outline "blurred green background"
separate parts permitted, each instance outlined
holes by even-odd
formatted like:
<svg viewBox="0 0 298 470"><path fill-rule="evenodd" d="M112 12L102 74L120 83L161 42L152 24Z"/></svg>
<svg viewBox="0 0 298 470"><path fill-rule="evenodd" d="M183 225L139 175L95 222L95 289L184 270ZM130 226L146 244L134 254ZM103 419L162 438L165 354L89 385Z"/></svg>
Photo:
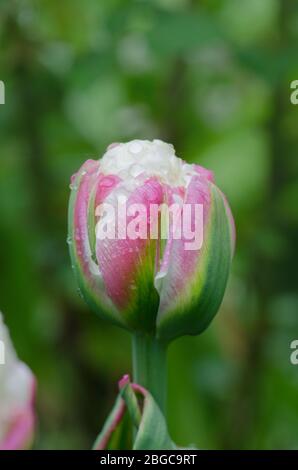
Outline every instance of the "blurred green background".
<svg viewBox="0 0 298 470"><path fill-rule="evenodd" d="M298 367L290 364L290 342L298 337L298 236L298 107L290 103L290 82L298 77L298 2L294 0L142 0L136 1L114 0L0 0L0 78L6 84L6 104L0 107L0 141L1 153L0 204L1 211L0 264L1 268L0 303L20 357L30 365L38 379L38 405L39 425L34 447L39 449L90 448L117 394L117 380L131 369L129 334L105 323L90 312L78 294L70 265L66 241L66 224L70 177L87 157L100 156L112 141L159 138L174 144L178 155L191 162L197 162L214 170L218 184L228 196L237 224L238 244L229 284L222 307L211 327L202 336L181 338L171 346L169 356L169 424L172 438L181 445L192 443L206 449L256 449L298 448Z"/></svg>

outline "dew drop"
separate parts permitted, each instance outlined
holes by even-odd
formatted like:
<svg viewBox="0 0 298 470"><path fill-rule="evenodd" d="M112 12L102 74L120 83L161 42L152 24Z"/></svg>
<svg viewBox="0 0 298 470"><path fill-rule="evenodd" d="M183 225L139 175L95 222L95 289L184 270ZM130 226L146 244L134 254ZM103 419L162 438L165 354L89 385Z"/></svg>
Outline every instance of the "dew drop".
<svg viewBox="0 0 298 470"><path fill-rule="evenodd" d="M75 232L75 239L76 241L80 241L81 237L80 236L80 230L77 228Z"/></svg>
<svg viewBox="0 0 298 470"><path fill-rule="evenodd" d="M104 177L100 183L101 186L107 188L108 188L114 185L115 181L114 178L110 177L111 176L107 176L105 177Z"/></svg>
<svg viewBox="0 0 298 470"><path fill-rule="evenodd" d="M137 141L133 141L129 146L129 152L135 155L141 153L143 147L141 143Z"/></svg>

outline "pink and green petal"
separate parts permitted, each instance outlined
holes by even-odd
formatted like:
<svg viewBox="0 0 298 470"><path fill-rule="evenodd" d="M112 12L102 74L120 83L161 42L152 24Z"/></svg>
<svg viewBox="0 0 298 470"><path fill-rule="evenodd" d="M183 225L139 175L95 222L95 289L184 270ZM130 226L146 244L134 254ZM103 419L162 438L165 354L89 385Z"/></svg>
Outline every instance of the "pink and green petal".
<svg viewBox="0 0 298 470"><path fill-rule="evenodd" d="M72 180L71 188L72 188L69 205L68 240L72 264L79 287L81 293L89 305L104 318L107 318L117 324L124 326L120 316L106 293L105 289L98 265L92 257L88 226L90 222L88 215L90 193L98 183L99 161L87 160Z"/></svg>
<svg viewBox="0 0 298 470"><path fill-rule="evenodd" d="M154 280L158 241L154 239L132 239L126 236L126 239L111 239L97 240L96 249L96 254L103 277L107 293L119 311L126 324L131 328L140 331L155 331L155 320L158 308L159 299L158 294L154 286ZM149 220L150 204L162 204L164 195L163 189L160 183L154 178L150 178L141 186L134 190L128 199L127 204L128 211L131 204L142 204L147 210L147 233L154 224L158 223L158 220ZM135 216L127 216L127 226Z"/></svg>
<svg viewBox="0 0 298 470"><path fill-rule="evenodd" d="M169 257L167 270L160 283L160 306L157 319L157 334L159 338L168 341L185 334L196 335L200 333L208 326L218 309L223 297L228 277L232 253L231 232L231 223L227 213L224 200L222 194L214 184L200 178L193 177L186 194L185 203L204 203L204 237L203 244L200 250L185 250L183 240L173 240Z"/></svg>

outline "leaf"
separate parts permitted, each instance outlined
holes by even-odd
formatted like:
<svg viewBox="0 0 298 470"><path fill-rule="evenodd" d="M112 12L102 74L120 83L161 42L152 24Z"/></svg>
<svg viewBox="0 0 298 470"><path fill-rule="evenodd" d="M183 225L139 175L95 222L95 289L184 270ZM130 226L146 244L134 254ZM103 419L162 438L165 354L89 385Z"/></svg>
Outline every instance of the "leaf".
<svg viewBox="0 0 298 470"><path fill-rule="evenodd" d="M128 415L126 411L125 402L119 394L114 406L94 444L93 450L101 450L105 449L110 450L114 449L121 450L127 449L131 444L131 431L130 429Z"/></svg>
<svg viewBox="0 0 298 470"><path fill-rule="evenodd" d="M138 384L131 384L128 374L119 382L120 393L117 398L115 404L100 433L93 447L94 450L101 450L105 449L114 450L120 450L132 448L134 450L168 450L177 449L177 447L170 438L164 416L150 393ZM132 423L136 430L134 442L131 447L131 435ZM140 406L140 397L142 402Z"/></svg>
<svg viewBox="0 0 298 470"><path fill-rule="evenodd" d="M177 449L177 447L170 438L164 416L152 396L148 391L145 391L144 406L141 420L133 447L133 450L168 450Z"/></svg>

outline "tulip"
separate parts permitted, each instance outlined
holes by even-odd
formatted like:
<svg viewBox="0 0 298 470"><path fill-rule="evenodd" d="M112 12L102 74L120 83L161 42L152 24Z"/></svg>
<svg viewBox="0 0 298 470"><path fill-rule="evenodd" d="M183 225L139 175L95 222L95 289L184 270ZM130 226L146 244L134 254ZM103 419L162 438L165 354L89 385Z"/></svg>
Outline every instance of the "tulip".
<svg viewBox="0 0 298 470"><path fill-rule="evenodd" d="M225 290L234 249L235 233L233 218L225 196L215 184L212 172L196 164L188 164L176 156L173 146L159 140L149 141L134 140L130 142L110 145L101 160L87 160L72 178L69 212L69 241L72 263L81 293L88 303L103 317L135 333L135 357L145 358L139 368L139 380L142 385L149 386L142 376L153 372L150 363L159 360L161 344L165 345L175 338L186 334L193 335L201 333L209 324L219 308ZM179 217L175 219L174 212L168 219L162 211L151 211L152 207L175 207ZM187 222L192 239L180 229L182 220ZM167 236L162 235L161 227L166 218L169 222ZM145 208L134 218L136 205ZM106 215L104 206L112 207L115 211ZM133 227L138 236L129 236L129 231ZM121 205L126 207L126 217L121 209ZM196 225L198 213L200 217L200 226ZM159 377L154 377L153 381L158 382ZM150 361L146 350L150 350Z"/></svg>
<svg viewBox="0 0 298 470"><path fill-rule="evenodd" d="M15 352L6 327L0 313L0 450L18 450L28 448L32 442L35 422L33 405L35 385L35 380L32 373L28 367L18 359Z"/></svg>

